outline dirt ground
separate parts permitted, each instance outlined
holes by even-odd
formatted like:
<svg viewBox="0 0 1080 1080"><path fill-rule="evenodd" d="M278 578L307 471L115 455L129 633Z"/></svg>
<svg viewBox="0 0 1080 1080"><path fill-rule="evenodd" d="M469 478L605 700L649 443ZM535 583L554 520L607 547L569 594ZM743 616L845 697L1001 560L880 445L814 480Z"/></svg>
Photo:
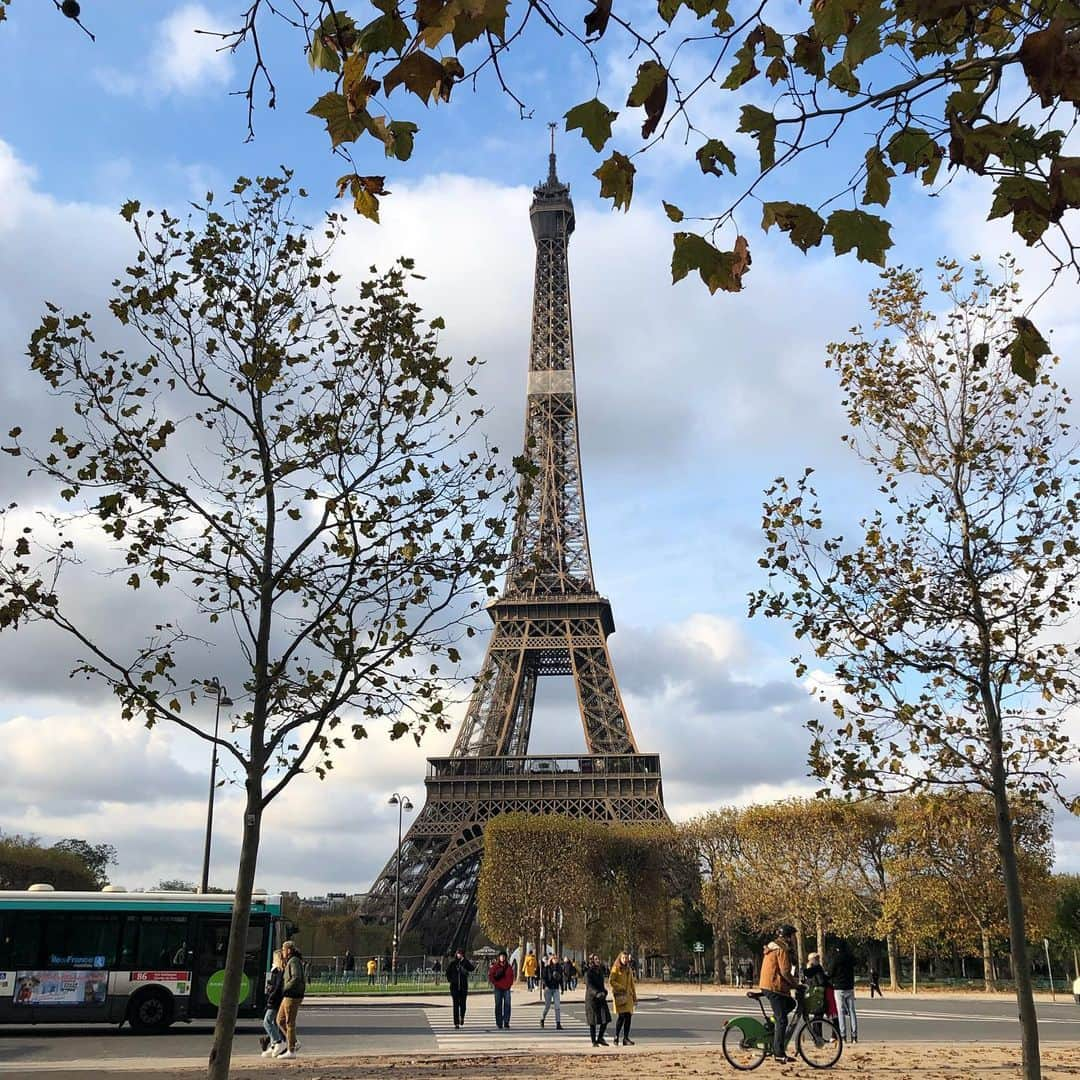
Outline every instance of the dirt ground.
<svg viewBox="0 0 1080 1080"><path fill-rule="evenodd" d="M703 1080L737 1075L716 1047L683 1052L637 1050L626 1052L612 1048L606 1052L540 1056L525 1054L454 1056L377 1057L265 1063L241 1059L233 1061L233 1075L244 1080L264 1080L285 1075L297 1080L488 1080L498 1076L520 1080L581 1080L584 1073L592 1080L676 1080L693 1077ZM1020 1080L1020 1057L1018 1048L975 1044L950 1045L892 1044L885 1046L861 1046L847 1049L831 1074L869 1080ZM1080 1048L1074 1043L1057 1043L1043 1046L1043 1077L1048 1080L1080 1077ZM131 1080L142 1075L155 1080L194 1080L205 1071L165 1069L146 1072L131 1070L97 1074ZM779 1066L768 1060L756 1074L760 1076L808 1077L824 1075L804 1064Z"/></svg>

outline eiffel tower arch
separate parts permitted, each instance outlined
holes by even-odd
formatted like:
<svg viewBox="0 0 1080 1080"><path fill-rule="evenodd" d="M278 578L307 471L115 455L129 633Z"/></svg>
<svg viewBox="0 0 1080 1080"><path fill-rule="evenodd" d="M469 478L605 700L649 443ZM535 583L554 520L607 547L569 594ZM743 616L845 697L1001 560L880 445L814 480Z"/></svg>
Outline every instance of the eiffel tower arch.
<svg viewBox="0 0 1080 1080"><path fill-rule="evenodd" d="M547 180L535 189L529 216L537 249L525 424L525 454L539 469L519 486L509 565L502 594L488 609L494 624L483 667L449 757L428 759L425 805L403 841L400 860L401 932L419 931L429 952L442 954L466 942L475 917L476 886L486 822L502 813L558 814L609 822L665 821L659 755L638 752L606 643L615 628L611 606L594 586L581 474L567 250L575 222L569 187L558 179L553 145ZM551 675L573 679L587 748L586 754L535 757L528 754L537 680ZM397 871L396 853L374 882L362 915L391 922Z"/></svg>

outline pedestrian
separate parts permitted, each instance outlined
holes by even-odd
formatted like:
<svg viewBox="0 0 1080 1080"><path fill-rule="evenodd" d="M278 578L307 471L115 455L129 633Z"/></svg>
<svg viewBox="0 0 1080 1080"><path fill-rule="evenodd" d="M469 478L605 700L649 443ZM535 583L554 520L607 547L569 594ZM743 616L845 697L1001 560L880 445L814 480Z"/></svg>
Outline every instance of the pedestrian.
<svg viewBox="0 0 1080 1080"><path fill-rule="evenodd" d="M804 980L807 986L806 1007L813 1021L820 1021L827 1012L831 990L826 973L822 964L820 953L815 952L808 954L806 967L804 969ZM816 1036L820 1037L821 1025L817 1024L812 1029Z"/></svg>
<svg viewBox="0 0 1080 1080"><path fill-rule="evenodd" d="M272 966L267 978L265 1009L263 1024L266 1035L260 1040L262 1056L267 1057L276 1056L280 1049L285 1048L285 1036L275 1021L281 1004L284 981L283 973L284 963L281 950L274 950L272 957Z"/></svg>
<svg viewBox="0 0 1080 1080"><path fill-rule="evenodd" d="M875 996L884 997L879 982L879 968L876 960L872 960L869 965L869 990L871 1000Z"/></svg>
<svg viewBox="0 0 1080 1080"><path fill-rule="evenodd" d="M277 1018L277 1025L284 1030L286 1038L285 1046L274 1057L288 1059L295 1058L299 1045L296 1035L296 1024L298 1011L305 994L306 985L302 954L292 941L285 941L282 946L281 951L284 965L282 999Z"/></svg>
<svg viewBox="0 0 1080 1080"><path fill-rule="evenodd" d="M564 969L567 980L568 989L572 991L576 989L578 982L578 969L572 958L568 957L564 961Z"/></svg>
<svg viewBox="0 0 1080 1080"><path fill-rule="evenodd" d="M637 1001L635 973L630 955L624 950L612 966L609 978L616 1011L616 1025L614 1041L615 1045L619 1045L621 1036L622 1045L635 1045L629 1036L634 1009Z"/></svg>
<svg viewBox="0 0 1080 1080"><path fill-rule="evenodd" d="M527 981L527 990L531 992L535 987L537 982L538 968L538 961L534 950L530 949L522 964L522 975Z"/></svg>
<svg viewBox="0 0 1080 1080"><path fill-rule="evenodd" d="M611 1023L611 1015L605 983L605 971L597 955L591 955L583 971L586 985L585 994L585 1004L586 1020L589 1026L593 1046L609 1046L604 1037L606 1027Z"/></svg>
<svg viewBox="0 0 1080 1080"><path fill-rule="evenodd" d="M494 1002L496 1026L500 1029L509 1029L511 1014L511 988L515 979L514 969L507 960L507 954L505 950L499 952L497 958L490 966L488 972L488 979L494 990Z"/></svg>
<svg viewBox="0 0 1080 1080"><path fill-rule="evenodd" d="M795 928L787 923L779 927L775 938L765 946L759 979L759 987L765 995L771 1006L775 1022L773 1044L774 1061L782 1064L789 1062L786 1054L788 1017L796 1004L791 994L797 984L792 975L793 966L791 958L794 952Z"/></svg>
<svg viewBox="0 0 1080 1080"><path fill-rule="evenodd" d="M464 1025L469 985L468 980L469 973L475 970L475 964L465 957L463 950L459 948L455 952L453 959L447 964L445 972L449 986L452 1000L454 1026L456 1030Z"/></svg>
<svg viewBox="0 0 1080 1080"><path fill-rule="evenodd" d="M351 982L355 971L355 959L351 951L346 950L343 963L343 972L346 983Z"/></svg>
<svg viewBox="0 0 1080 1080"><path fill-rule="evenodd" d="M376 957L371 957L367 962L366 969L369 985L375 985L379 965Z"/></svg>
<svg viewBox="0 0 1080 1080"><path fill-rule="evenodd" d="M544 1008L540 1020L541 1029L545 1026L545 1021L550 1009L554 1005L557 1030L562 1030L561 1017L561 991L564 980L564 976L562 966L556 955L552 954L548 958L541 971L540 975L543 991Z"/></svg>
<svg viewBox="0 0 1080 1080"><path fill-rule="evenodd" d="M855 994L854 957L845 939L839 939L827 969L827 978L835 990L842 1038L852 1043L858 1043L857 1017L855 1003Z"/></svg>

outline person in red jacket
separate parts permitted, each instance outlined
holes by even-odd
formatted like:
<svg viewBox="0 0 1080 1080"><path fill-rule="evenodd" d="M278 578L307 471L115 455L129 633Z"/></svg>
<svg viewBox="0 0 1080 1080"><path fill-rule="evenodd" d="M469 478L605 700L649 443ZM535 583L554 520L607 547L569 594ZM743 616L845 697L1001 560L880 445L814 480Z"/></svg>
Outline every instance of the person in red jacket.
<svg viewBox="0 0 1080 1080"><path fill-rule="evenodd" d="M508 961L506 951L501 951L494 962L489 966L488 979L494 989L495 1019L497 1027L501 1029L510 1027L511 1005L511 988L515 979L515 971Z"/></svg>

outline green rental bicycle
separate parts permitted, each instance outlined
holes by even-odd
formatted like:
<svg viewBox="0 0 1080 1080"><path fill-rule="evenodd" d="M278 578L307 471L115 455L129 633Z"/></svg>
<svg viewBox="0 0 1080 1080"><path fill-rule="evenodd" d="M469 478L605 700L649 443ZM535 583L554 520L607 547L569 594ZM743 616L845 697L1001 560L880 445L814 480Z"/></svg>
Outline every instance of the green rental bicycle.
<svg viewBox="0 0 1080 1080"><path fill-rule="evenodd" d="M821 1008L825 990L817 986L808 994L802 986L796 989L796 1004L787 1038L787 1047L794 1037L796 1051L809 1066L816 1068L831 1068L839 1060L843 1047L839 1027L830 1018L817 1018L811 1014ZM749 991L747 997L758 1002L762 1019L755 1016L738 1016L725 1021L722 1047L725 1058L736 1069L746 1071L755 1069L768 1057L773 1056L774 1019L765 1012L763 991Z"/></svg>

